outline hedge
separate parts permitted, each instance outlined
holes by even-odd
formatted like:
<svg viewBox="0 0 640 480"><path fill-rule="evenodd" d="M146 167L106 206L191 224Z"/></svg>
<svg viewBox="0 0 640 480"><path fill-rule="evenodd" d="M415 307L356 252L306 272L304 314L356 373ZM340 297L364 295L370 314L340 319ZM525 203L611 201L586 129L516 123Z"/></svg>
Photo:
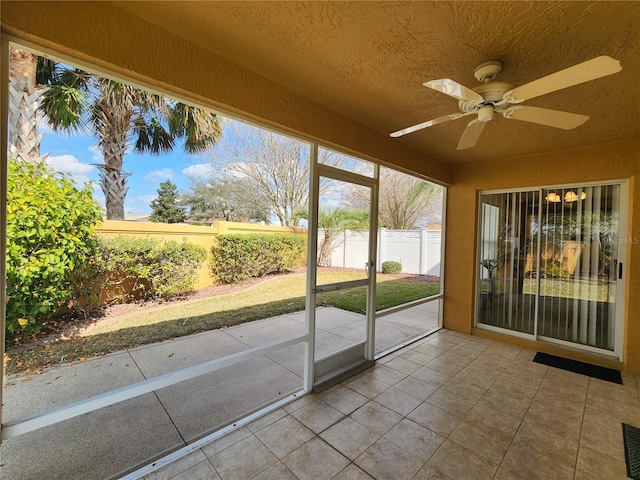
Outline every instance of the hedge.
<svg viewBox="0 0 640 480"><path fill-rule="evenodd" d="M6 251L7 285L6 326L9 338L35 333L41 329L42 323L72 299L77 280L82 276L97 244L95 226L102 218L100 206L92 200L92 187L88 185L78 190L70 176L55 173L43 163L34 165L11 160L8 165L7 218L7 246Z"/></svg>
<svg viewBox="0 0 640 480"><path fill-rule="evenodd" d="M402 266L400 262L394 261L386 261L381 264L383 274L396 274L401 273L402 269Z"/></svg>
<svg viewBox="0 0 640 480"><path fill-rule="evenodd" d="M210 262L210 273L215 282L226 284L233 284L252 277L261 277L271 273L275 273L287 270L303 264L306 245L306 237L298 234L229 234L217 236L211 249Z"/></svg>
<svg viewBox="0 0 640 480"><path fill-rule="evenodd" d="M193 289L200 267L206 259L206 249L185 241L181 243L151 238L137 238L120 235L115 237L100 239L97 255L93 259L81 291L76 294L81 298L82 309L89 310L104 304L115 303L123 303L139 299L167 299L189 292Z"/></svg>

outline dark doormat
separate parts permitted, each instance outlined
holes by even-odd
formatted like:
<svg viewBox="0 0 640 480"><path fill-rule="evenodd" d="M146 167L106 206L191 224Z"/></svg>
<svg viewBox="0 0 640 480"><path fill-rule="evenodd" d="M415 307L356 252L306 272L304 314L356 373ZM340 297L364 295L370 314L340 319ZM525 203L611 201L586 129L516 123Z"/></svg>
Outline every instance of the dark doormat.
<svg viewBox="0 0 640 480"><path fill-rule="evenodd" d="M628 477L629 477L635 480L640 480L640 428L635 427L624 423L622 423L625 457Z"/></svg>
<svg viewBox="0 0 640 480"><path fill-rule="evenodd" d="M550 366L599 379L622 385L623 384L620 371L599 366L593 365L578 361L564 358L540 352L537 352L533 360L534 362Z"/></svg>

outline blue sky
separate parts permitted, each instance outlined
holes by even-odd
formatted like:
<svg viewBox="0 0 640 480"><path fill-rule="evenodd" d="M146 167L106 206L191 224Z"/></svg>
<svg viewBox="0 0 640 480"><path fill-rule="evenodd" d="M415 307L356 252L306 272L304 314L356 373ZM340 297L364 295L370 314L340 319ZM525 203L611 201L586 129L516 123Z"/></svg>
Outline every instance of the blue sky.
<svg viewBox="0 0 640 480"><path fill-rule="evenodd" d="M189 156L177 148L171 153L160 155L140 155L130 151L125 155L123 171L133 174L128 178L129 189L125 202L125 212L147 213L151 211L149 204L156 196L160 183L169 179L182 191L188 188L190 176L201 177L211 173L211 167L205 156ZM41 146L41 152L49 154L47 161L55 170L70 173L80 185L92 179L95 183L94 198L104 206L104 196L98 184L98 170L94 164L103 163L102 155L96 145L97 140L94 136L75 134L71 136L64 133L59 133L49 130L41 121L41 130L45 132Z"/></svg>

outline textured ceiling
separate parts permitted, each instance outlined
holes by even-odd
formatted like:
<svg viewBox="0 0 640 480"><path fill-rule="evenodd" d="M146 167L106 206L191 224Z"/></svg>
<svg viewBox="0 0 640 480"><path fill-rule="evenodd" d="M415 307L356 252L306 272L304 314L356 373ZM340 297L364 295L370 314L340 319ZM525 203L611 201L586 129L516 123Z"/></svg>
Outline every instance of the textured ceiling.
<svg viewBox="0 0 640 480"><path fill-rule="evenodd" d="M591 120L574 130L566 131L496 116L486 127L476 148L456 152L457 143L471 117L445 123L396 139L434 158L453 163L485 161L640 137L640 2L217 2L127 2L115 2L119 7L178 36L206 48L384 134L458 111L456 100L422 86L428 79L451 78L471 88L478 84L472 74L475 66L488 60L502 60L505 68L498 78L517 86L600 55L609 55L621 61L623 72L530 100L525 104L589 115Z"/></svg>

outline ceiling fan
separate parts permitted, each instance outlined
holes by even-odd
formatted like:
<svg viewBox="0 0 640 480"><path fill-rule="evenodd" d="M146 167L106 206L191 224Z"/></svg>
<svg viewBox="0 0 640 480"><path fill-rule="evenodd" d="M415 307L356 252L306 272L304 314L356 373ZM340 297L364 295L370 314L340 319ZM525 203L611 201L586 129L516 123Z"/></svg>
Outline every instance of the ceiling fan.
<svg viewBox="0 0 640 480"><path fill-rule="evenodd" d="M441 117L391 133L390 137L399 137L422 129L470 115L477 115L466 127L457 147L458 151L475 146L487 122L493 119L495 113L499 113L508 119L515 119L568 130L578 127L588 120L588 116L550 109L520 105L524 101L549 93L619 72L622 68L619 61L608 56L600 56L541 78L516 88L508 83L494 80L502 70L503 64L499 61L488 61L478 66L474 71L474 77L483 84L472 88L468 88L450 79L440 79L426 82L423 85L457 99L460 112Z"/></svg>

